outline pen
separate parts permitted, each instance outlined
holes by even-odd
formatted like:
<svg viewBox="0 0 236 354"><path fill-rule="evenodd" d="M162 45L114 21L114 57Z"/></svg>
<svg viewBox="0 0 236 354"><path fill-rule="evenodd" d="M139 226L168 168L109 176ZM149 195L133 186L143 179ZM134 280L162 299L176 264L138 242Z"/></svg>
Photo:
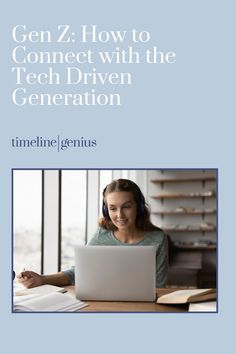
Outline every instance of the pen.
<svg viewBox="0 0 236 354"><path fill-rule="evenodd" d="M21 274L27 270L25 269L24 267L21 272L20 277L22 278L25 277Z"/></svg>

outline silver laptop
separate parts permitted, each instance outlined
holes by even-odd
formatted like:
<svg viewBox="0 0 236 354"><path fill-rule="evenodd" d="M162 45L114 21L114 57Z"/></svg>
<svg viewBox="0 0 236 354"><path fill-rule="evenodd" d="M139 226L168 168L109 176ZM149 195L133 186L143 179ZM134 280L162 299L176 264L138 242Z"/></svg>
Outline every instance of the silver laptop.
<svg viewBox="0 0 236 354"><path fill-rule="evenodd" d="M156 250L154 246L75 246L75 283L76 297L81 300L121 301L155 301L156 297Z"/></svg>

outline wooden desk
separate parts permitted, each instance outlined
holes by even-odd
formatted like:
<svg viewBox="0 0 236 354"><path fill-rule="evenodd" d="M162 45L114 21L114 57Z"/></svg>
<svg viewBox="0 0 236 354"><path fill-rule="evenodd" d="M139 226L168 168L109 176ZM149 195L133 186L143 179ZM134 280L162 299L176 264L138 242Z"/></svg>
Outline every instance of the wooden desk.
<svg viewBox="0 0 236 354"><path fill-rule="evenodd" d="M180 305L161 305L154 302L121 302L109 301L111 302L105 301L87 301L83 301L90 305L80 310L80 312L173 312L171 313L180 312L188 312L188 304ZM174 291L177 289L166 289L158 288L156 293L160 296ZM66 289L71 295L75 296L75 290L74 286L67 286Z"/></svg>

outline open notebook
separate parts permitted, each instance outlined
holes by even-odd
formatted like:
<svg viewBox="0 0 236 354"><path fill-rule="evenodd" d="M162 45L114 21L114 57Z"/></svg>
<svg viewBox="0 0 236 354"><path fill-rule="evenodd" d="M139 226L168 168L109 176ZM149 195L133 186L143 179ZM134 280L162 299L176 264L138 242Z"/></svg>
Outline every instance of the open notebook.
<svg viewBox="0 0 236 354"><path fill-rule="evenodd" d="M45 285L37 287L30 289L24 289L14 292L13 307L13 312L75 312L84 307L88 305L68 294L64 294L65 290L66 289L49 285Z"/></svg>

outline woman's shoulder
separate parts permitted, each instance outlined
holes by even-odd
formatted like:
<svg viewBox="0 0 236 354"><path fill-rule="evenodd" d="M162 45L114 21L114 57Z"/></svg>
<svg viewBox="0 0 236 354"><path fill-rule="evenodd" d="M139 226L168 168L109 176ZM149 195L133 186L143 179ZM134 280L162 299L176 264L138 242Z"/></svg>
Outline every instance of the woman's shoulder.
<svg viewBox="0 0 236 354"><path fill-rule="evenodd" d="M99 227L94 235L91 239L88 244L91 245L97 245L104 244L102 243L109 241L107 240L111 238L111 231L107 230L103 228Z"/></svg>
<svg viewBox="0 0 236 354"><path fill-rule="evenodd" d="M163 230L159 228L155 229L157 230L154 230L146 232L146 240L149 240L155 243L158 242L158 243L163 242L165 242L167 239L167 237Z"/></svg>

